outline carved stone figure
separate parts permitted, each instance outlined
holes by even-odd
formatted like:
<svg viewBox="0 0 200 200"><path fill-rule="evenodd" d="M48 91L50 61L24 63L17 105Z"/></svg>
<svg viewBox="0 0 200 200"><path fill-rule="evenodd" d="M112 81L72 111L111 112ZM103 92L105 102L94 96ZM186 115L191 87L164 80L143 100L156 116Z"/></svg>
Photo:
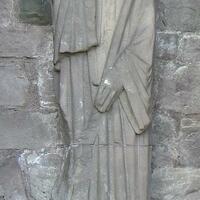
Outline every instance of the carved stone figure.
<svg viewBox="0 0 200 200"><path fill-rule="evenodd" d="M53 4L54 12L54 29L55 66L60 72L60 105L65 119L69 126L71 143L70 167L68 173L67 198L71 200L148 200L148 192L149 142L147 129L151 121L150 116L151 85L152 79L152 58L154 42L154 0L54 0Z"/></svg>

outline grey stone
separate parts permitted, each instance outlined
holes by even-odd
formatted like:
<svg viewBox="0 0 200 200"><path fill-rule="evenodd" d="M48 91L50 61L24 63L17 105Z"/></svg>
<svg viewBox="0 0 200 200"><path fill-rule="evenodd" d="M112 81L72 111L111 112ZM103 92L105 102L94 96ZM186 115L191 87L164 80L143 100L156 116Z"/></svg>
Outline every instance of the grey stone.
<svg viewBox="0 0 200 200"><path fill-rule="evenodd" d="M166 112L161 113L158 111L157 110L153 117L152 128L152 134L153 138L152 143L153 145L160 144L165 144L169 143L177 136L176 131L177 133L177 125L179 124L177 121L177 119L174 119L169 113L165 111Z"/></svg>
<svg viewBox="0 0 200 200"><path fill-rule="evenodd" d="M26 103L26 97L28 93L29 87L29 82L26 74L23 67L23 63L18 63L18 61L16 60L10 63L8 63L8 61L5 63L0 60L0 82L1 90L0 101L0 105L5 106L11 107L22 106Z"/></svg>
<svg viewBox="0 0 200 200"><path fill-rule="evenodd" d="M1 93L0 100L0 149L4 148L9 150L0 150L0 200L27 200L25 190L29 200L65 200L68 193L67 181L73 181L67 176L69 162L66 158L65 149L54 147L60 144L65 144L61 132L68 132L67 122L63 120L61 125L61 114L56 112L57 108L55 94L60 92L54 90L53 80L54 76L52 60L53 49L51 27L33 26L29 24L43 25L49 24L49 5L42 7L48 0L0 0L0 89ZM200 12L200 4L198 0L157 0L159 9L158 8L157 26L162 32L158 31L155 56L157 60L154 69L154 91L153 96L155 103L153 118L153 125L151 133L153 149L152 156L152 200L199 200L200 194L200 163L199 159L200 135L200 115L200 86L200 54L199 50ZM79 181L76 199L87 199L86 192L89 182L85 181L91 173L96 173L99 166L94 162L95 166L90 167L92 155L101 156L100 166L105 165L100 169L101 181L106 181L111 176L122 180L116 183L122 184L121 189L117 184L117 198L121 200L124 177L121 172L114 176L108 172L105 158L111 158L109 164L116 159L117 164L113 165L114 172L119 169L121 150L118 145L121 138L115 137L114 144L118 147L108 146L107 142L99 145L100 151L96 151L94 142L83 146L89 150L81 157L83 148L71 144L71 160L70 177L72 178L75 171L75 181ZM79 94L81 85L79 77L74 77L80 73L87 72L86 68L81 72L84 62L73 61L72 70L72 76L80 83L75 85ZM104 46L96 61L89 52L90 69L98 69L101 74L102 61L107 47ZM112 18L106 16L111 13L110 8L112 4L108 2L102 6L107 5L105 17L110 20L116 18L117 11ZM68 97L69 105L64 98L67 119L70 119L70 109L68 109L71 99ZM75 107L78 114L72 116L77 119L73 125L79 124L82 113ZM46 149L39 151L25 150L21 156L21 150L17 151L10 148ZM129 146L125 152L128 157L133 158L133 152ZM99 190L101 194L107 194L107 190L106 183ZM107 23L105 33L110 32L114 23ZM96 176L92 174L92 187L96 186ZM69 91L70 85L65 83L64 92ZM108 44L111 37L107 39L102 37L104 43ZM84 136L88 143L89 132L85 132ZM76 175L84 175L82 183ZM107 138L107 131L105 135L100 133L100 138ZM84 76L84 91L87 89L86 80ZM130 164L127 169L132 171L134 165ZM80 174L86 166L87 170L86 174ZM67 70L63 76L70 78ZM81 139L77 130L75 137ZM99 84L93 76L92 81ZM113 157L107 154L114 152ZM128 139L131 143L132 134ZM132 159L127 159L128 165ZM44 147L55 146L51 149ZM76 166L78 170L74 170L73 166ZM182 32L194 32L188 34ZM106 195L101 199L107 199ZM81 20L74 23L83 22Z"/></svg>
<svg viewBox="0 0 200 200"><path fill-rule="evenodd" d="M199 115L195 115L193 116L189 116L182 118L181 123L180 131L179 133L179 137L177 141L179 154L180 154L180 162L181 166L188 167L193 167L200 168L199 150L200 146L200 117Z"/></svg>
<svg viewBox="0 0 200 200"><path fill-rule="evenodd" d="M0 27L1 29L7 27L11 24L12 12L11 13L12 5L12 1L10 0L1 0L0 3Z"/></svg>
<svg viewBox="0 0 200 200"><path fill-rule="evenodd" d="M66 174L68 168L67 163L67 150L58 148L56 149L51 149L39 151L26 151L20 156L19 161L20 166L22 171L24 183L25 183L26 193L29 199L40 200L48 200L52 199L55 200L60 199L65 197L66 193L66 189L67 185L65 184L67 179L67 172ZM65 191L61 191L62 188Z"/></svg>
<svg viewBox="0 0 200 200"><path fill-rule="evenodd" d="M155 76L154 92L155 96L154 99L156 106L167 109L169 108L177 110L178 108L180 111L180 103L177 99L175 95L176 85L174 78L174 75L178 67L172 62L164 62L156 61L154 68L155 70ZM173 105L174 103L175 105L175 106Z"/></svg>
<svg viewBox="0 0 200 200"><path fill-rule="evenodd" d="M200 169L188 168L163 168L159 169L155 169L152 176L152 188L151 192L152 196L152 200L175 200L173 199L180 200L199 200L200 190Z"/></svg>
<svg viewBox="0 0 200 200"><path fill-rule="evenodd" d="M200 110L200 91L199 87L200 81L200 66L183 66L179 67L171 62L167 63L158 62L156 66L160 68L159 72L159 77L156 81L157 86L156 93L156 104L163 109L186 114L198 113Z"/></svg>
<svg viewBox="0 0 200 200"><path fill-rule="evenodd" d="M180 39L180 44L178 54L178 61L182 63L187 64L195 65L200 64L200 36L196 34L185 34L181 40Z"/></svg>
<svg viewBox="0 0 200 200"><path fill-rule="evenodd" d="M30 1L25 0L21 0L19 1L20 11L19 16L22 21L26 23L36 24L41 25L46 25L51 24L51 9L50 0L28 0Z"/></svg>
<svg viewBox="0 0 200 200"><path fill-rule="evenodd" d="M159 15L157 20L157 24L160 30L171 30L187 32L192 32L199 31L200 29L200 2L195 0L156 0L159 11Z"/></svg>
<svg viewBox="0 0 200 200"><path fill-rule="evenodd" d="M62 132L67 132L67 124L62 125L61 116L57 110L53 86L53 38L51 26L35 26L38 25L45 25L51 21L47 17L50 13L44 11L49 9L49 2L45 1L25 1L22 3L29 3L28 7L21 7L21 14L19 0L0 0L0 89L1 93L0 98L0 177L0 200L26 200L35 198L39 200L44 199L50 199L50 193L54 200L61 200L60 194L65 194L66 187L65 182L67 179L64 174L67 167L62 150L57 150L56 146L65 144ZM37 152L26 150L21 156L22 149L37 149ZM52 146L52 149L44 150L39 153L39 149ZM42 7L42 3L46 4L48 7ZM36 25L25 24L21 22L31 23ZM64 170L60 170L63 166Z"/></svg>
<svg viewBox="0 0 200 200"><path fill-rule="evenodd" d="M19 154L20 156L20 150L7 149L5 150L0 150L0 166L2 166L10 160L14 159L18 157Z"/></svg>
<svg viewBox="0 0 200 200"><path fill-rule="evenodd" d="M51 109L55 109L56 105L56 95L54 84L54 74L53 55L53 42L52 38L49 38L49 42L47 44L47 49L43 57L39 58L35 63L36 68L38 77L37 84L40 106L43 108Z"/></svg>
<svg viewBox="0 0 200 200"><path fill-rule="evenodd" d="M54 1L55 8L54 23L54 48L56 69L60 70L60 106L65 119L68 123L72 149L71 157L72 169L69 173L69 188L67 188L69 199L74 200L80 199L84 200L95 199L113 200L142 199L147 200L149 158L148 127L151 121L150 116L150 107L152 71L152 60L155 30L154 21L154 0L137 0L134 4L132 0L120 1L107 0L106 3L102 1L98 1L97 7L94 0L80 1L67 0L65 1Z"/></svg>
<svg viewBox="0 0 200 200"><path fill-rule="evenodd" d="M25 193L23 182L23 180L21 176L21 171L17 161L19 154L19 152L12 150L0 150L0 199L3 200L27 200Z"/></svg>
<svg viewBox="0 0 200 200"><path fill-rule="evenodd" d="M24 26L8 28L4 28L0 29L0 57L26 57L30 58L30 57L34 58L39 57L45 55L46 51L47 48L48 50L49 44L49 40L52 44L52 35L50 27L44 27L28 26L24 25Z"/></svg>
<svg viewBox="0 0 200 200"><path fill-rule="evenodd" d="M44 114L37 112L36 113L23 111L6 111L0 113L0 128L1 126L0 135L1 139L0 144L1 149L21 149L25 148L29 149L33 149L51 146L56 146L56 144L62 143L59 131L58 120L58 113L50 113Z"/></svg>
<svg viewBox="0 0 200 200"><path fill-rule="evenodd" d="M177 54L178 47L178 43L179 35L177 33L169 32L159 32L157 33L156 42L156 54L155 52L156 57L165 60L171 60L176 58Z"/></svg>
<svg viewBox="0 0 200 200"><path fill-rule="evenodd" d="M153 117L153 120L151 134L151 144L153 145L152 156L152 169L157 168L164 167L168 166L169 167L177 166L179 163L179 153L177 143L176 141L178 136L177 132L177 128L179 124L178 120L166 112L159 113L157 110Z"/></svg>
<svg viewBox="0 0 200 200"><path fill-rule="evenodd" d="M94 145L72 145L72 148L70 150L70 162L68 182L69 185L68 192L70 199L82 199L86 200L91 199L109 199L109 195L115 194L116 196L112 199L126 199L125 193L127 189L126 185L128 185L128 193L131 200L136 200L135 195L146 195L139 192L143 192L144 188L147 189L148 177L148 165L144 164L143 158L148 157L148 153L150 150L150 146L127 146L118 144L108 145L100 145L96 144ZM141 184L135 185L135 178L144 180L145 184ZM112 185L113 191L108 191L110 185ZM137 161L137 167L133 164ZM136 161L136 157L141 158ZM141 174L140 172L141 168L143 169ZM145 196L145 200L148 198Z"/></svg>

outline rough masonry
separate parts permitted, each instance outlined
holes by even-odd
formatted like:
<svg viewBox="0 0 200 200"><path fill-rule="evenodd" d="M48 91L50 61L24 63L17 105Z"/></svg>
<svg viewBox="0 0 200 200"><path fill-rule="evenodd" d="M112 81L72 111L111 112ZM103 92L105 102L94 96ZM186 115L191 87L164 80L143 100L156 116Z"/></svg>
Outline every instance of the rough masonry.
<svg viewBox="0 0 200 200"><path fill-rule="evenodd" d="M200 53L199 49L200 45L200 2L196 0L156 0L157 14L157 37L154 70L154 108L152 132L152 138L153 150L151 192L152 200L195 200L199 199L200 193L200 164L199 160L200 144L199 122L200 118L200 89L199 85L200 81L200 62L199 57Z"/></svg>
<svg viewBox="0 0 200 200"><path fill-rule="evenodd" d="M67 129L60 113L56 97L57 93L56 83L58 76L53 67L53 36L49 18L49 6L47 1L30 0L32 6L21 4L25 1L15 0L0 0L0 111L0 200L27 200L27 198L37 200L48 200L55 194L58 187L62 186L62 178L65 174L68 141L65 133ZM196 0L156 0L157 16L157 39L155 47L153 100L153 121L151 133L152 155L151 200L199 200L200 192L200 162L199 158L200 150L200 74L200 2Z"/></svg>

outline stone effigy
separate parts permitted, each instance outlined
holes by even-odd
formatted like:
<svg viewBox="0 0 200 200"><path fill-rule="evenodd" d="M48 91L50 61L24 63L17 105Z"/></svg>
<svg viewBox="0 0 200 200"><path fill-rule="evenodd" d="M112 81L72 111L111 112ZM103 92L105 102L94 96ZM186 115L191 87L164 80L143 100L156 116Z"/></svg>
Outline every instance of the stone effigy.
<svg viewBox="0 0 200 200"><path fill-rule="evenodd" d="M50 0L0 0L0 7L0 107L0 199L5 200L65 200L70 199L70 195L75 199L88 199L87 192L89 187L95 196L98 190L99 199L113 198L109 194L116 194L115 199L120 198L124 192L124 185L119 185L117 180L124 181L124 171L122 167L119 174L118 166L121 166L122 152L117 142L110 146L101 138L106 135L98 125L100 114L94 106L95 90L92 94L93 101L90 105L96 115L91 115L83 129L77 139L73 139L74 132L70 127L71 144L68 146L68 124L75 124L75 120L71 123L64 121L60 111L56 96L59 90L54 82L59 83L59 72L54 72L53 59L53 34L50 22L51 14ZM152 124L147 132L151 136L152 156L149 190L151 190L149 199L164 200L199 200L200 192L200 161L199 157L200 147L200 86L200 59L199 55L200 37L200 20L199 16L200 0L156 0L156 15L157 39L155 47L153 71L152 110ZM91 48L86 49L82 47L82 53L59 53L59 62L64 56L75 55L84 53L90 55L90 65L89 72L94 75L89 75L91 88L97 90L99 83L94 81L96 71L90 70L97 69L97 62L91 61L91 53L103 47L107 41L111 41L111 36L106 41L102 35L108 35L112 23L105 24L105 31L99 32L98 23L93 23L86 26L76 18L76 28L77 32L88 26L97 33L98 42L91 38L91 32L86 29L90 42ZM107 5L107 9L100 12L98 8L92 15L98 17L95 21L99 22L100 13L114 13L114 7L104 1L97 4L96 9L102 3ZM104 67L103 55L108 56L107 51L102 55L98 54L99 66ZM135 167L134 163L127 159L128 172ZM114 112L116 101L106 114ZM130 157L135 154L126 148L126 154ZM115 186L106 180L113 180L114 176ZM95 11L91 9L86 10L87 14ZM69 110L65 118L70 119ZM95 140L95 129L99 137ZM102 191L106 191L106 195L102 196ZM114 141L119 141L115 134ZM66 17L72 19L68 12ZM103 189L100 183L105 182ZM111 170L110 177L107 169ZM111 20L108 16L105 20ZM80 63L80 69L84 69ZM98 77L102 74L97 72ZM116 10L119 10L119 3ZM71 73L74 78L75 73ZM126 136L128 131L124 131ZM131 176L127 176L129 181Z"/></svg>
<svg viewBox="0 0 200 200"><path fill-rule="evenodd" d="M60 71L60 106L64 117L69 126L70 144L70 162L67 179L67 199L72 200L110 200L147 200L148 196L149 142L148 127L151 121L150 110L152 74L152 60L154 41L154 0L60 0L53 2L54 44L54 58L55 68Z"/></svg>

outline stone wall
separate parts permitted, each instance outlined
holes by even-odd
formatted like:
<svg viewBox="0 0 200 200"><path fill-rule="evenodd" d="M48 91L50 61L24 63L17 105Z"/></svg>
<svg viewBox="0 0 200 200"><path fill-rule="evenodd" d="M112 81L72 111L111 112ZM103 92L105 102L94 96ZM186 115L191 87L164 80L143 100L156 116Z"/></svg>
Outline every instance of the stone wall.
<svg viewBox="0 0 200 200"><path fill-rule="evenodd" d="M39 26L39 25L48 23L45 8L42 3L47 3L47 1L25 1L31 3L31 7L27 6L23 6L25 2L21 0L0 0L0 150L0 200L27 200L25 193L32 199L45 200L49 200L59 174L61 174L61 167L65 158L65 152L62 145L68 143L65 139L65 133L62 127L62 120L56 100L53 77L54 72L52 58L53 60L53 43L52 30L51 26Z"/></svg>
<svg viewBox="0 0 200 200"><path fill-rule="evenodd" d="M200 0L156 0L157 12L157 35L154 70L154 109L152 135L153 152L152 171L152 200L196 200L200 199Z"/></svg>
<svg viewBox="0 0 200 200"><path fill-rule="evenodd" d="M27 200L27 195L29 199L40 200L48 200L62 184L61 177L65 177L67 151L64 147L67 143L66 134L67 129L64 125L56 99L55 79L56 75L53 69L53 45L52 30L50 24L50 7L47 0L0 0L0 111L0 200ZM151 142L153 146L152 158L151 200L199 200L200 194L200 85L200 0L156 0L157 14L157 38L155 51L154 76L154 86L153 91L154 103L153 122L151 134Z"/></svg>

